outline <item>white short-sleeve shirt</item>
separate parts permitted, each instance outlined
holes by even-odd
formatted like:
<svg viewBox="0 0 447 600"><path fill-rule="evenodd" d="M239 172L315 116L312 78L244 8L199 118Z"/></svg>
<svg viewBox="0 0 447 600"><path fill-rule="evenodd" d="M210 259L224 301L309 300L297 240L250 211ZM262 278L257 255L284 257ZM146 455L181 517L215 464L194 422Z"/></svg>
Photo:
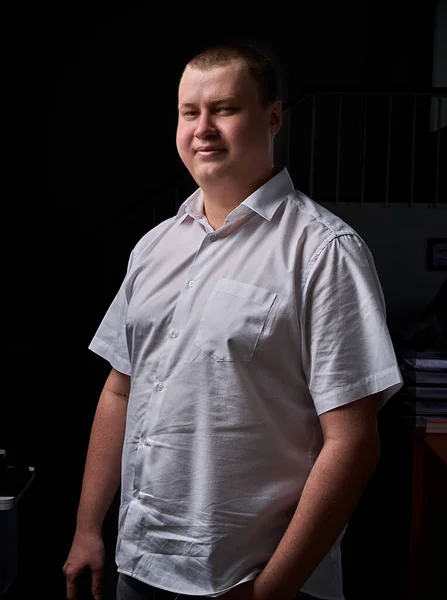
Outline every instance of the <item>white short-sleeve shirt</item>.
<svg viewBox="0 0 447 600"><path fill-rule="evenodd" d="M384 298L370 251L359 235L342 220L295 189L286 169L281 170L228 215L222 228L214 231L203 214L200 188L182 204L177 214L154 227L137 243L131 254L125 278L89 347L131 378L123 457L121 499L116 557L118 570L154 586L183 594L216 596L238 584L255 577L265 566L281 539L293 515L302 490L323 443L319 414L382 390L382 405L403 383L386 323ZM340 543L343 533L301 590L329 600L343 600Z"/></svg>

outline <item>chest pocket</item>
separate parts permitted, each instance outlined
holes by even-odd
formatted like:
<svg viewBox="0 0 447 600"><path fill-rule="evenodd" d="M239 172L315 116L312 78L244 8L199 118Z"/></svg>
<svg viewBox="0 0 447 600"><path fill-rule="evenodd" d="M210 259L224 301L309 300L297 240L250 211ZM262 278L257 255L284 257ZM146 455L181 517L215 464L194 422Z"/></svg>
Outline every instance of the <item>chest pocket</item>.
<svg viewBox="0 0 447 600"><path fill-rule="evenodd" d="M217 361L250 362L269 313L277 294L256 286L221 277L214 288L205 306L198 328L194 342L207 354L211 356Z"/></svg>

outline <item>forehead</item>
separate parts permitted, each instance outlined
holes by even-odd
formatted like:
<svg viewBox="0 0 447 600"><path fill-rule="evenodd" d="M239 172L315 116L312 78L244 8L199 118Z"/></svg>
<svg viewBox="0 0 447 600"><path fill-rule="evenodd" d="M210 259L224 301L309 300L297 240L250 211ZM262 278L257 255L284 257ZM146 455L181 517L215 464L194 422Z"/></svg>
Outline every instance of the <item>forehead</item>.
<svg viewBox="0 0 447 600"><path fill-rule="evenodd" d="M256 83L248 71L244 64L239 61L232 61L227 64L211 68L212 69L203 70L188 66L185 71L180 82L179 89L179 104L188 103L209 102L216 101L220 98L232 96L241 99L252 99L257 96L257 90Z"/></svg>

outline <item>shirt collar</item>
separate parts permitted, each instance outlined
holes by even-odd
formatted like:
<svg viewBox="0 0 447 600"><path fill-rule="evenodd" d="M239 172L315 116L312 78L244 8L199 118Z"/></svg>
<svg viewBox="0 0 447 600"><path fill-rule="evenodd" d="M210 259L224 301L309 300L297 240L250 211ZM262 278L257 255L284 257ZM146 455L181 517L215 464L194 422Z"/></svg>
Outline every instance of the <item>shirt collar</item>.
<svg viewBox="0 0 447 600"><path fill-rule="evenodd" d="M230 214L236 218L253 211L257 213L266 220L270 221L273 217L280 204L283 202L285 197L294 190L293 183L286 167L282 167L280 171L249 196L237 207ZM196 219L203 217L203 195L200 187L185 200L179 208L175 220L180 219L185 213Z"/></svg>

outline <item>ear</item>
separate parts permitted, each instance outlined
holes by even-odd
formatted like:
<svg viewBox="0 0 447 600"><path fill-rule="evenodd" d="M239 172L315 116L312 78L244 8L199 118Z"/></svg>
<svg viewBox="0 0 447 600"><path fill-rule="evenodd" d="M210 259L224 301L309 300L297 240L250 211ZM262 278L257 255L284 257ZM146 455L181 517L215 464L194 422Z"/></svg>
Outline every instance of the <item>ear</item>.
<svg viewBox="0 0 447 600"><path fill-rule="evenodd" d="M270 118L269 122L272 135L276 135L280 129L282 124L282 104L280 100L276 100L271 104L270 111Z"/></svg>

